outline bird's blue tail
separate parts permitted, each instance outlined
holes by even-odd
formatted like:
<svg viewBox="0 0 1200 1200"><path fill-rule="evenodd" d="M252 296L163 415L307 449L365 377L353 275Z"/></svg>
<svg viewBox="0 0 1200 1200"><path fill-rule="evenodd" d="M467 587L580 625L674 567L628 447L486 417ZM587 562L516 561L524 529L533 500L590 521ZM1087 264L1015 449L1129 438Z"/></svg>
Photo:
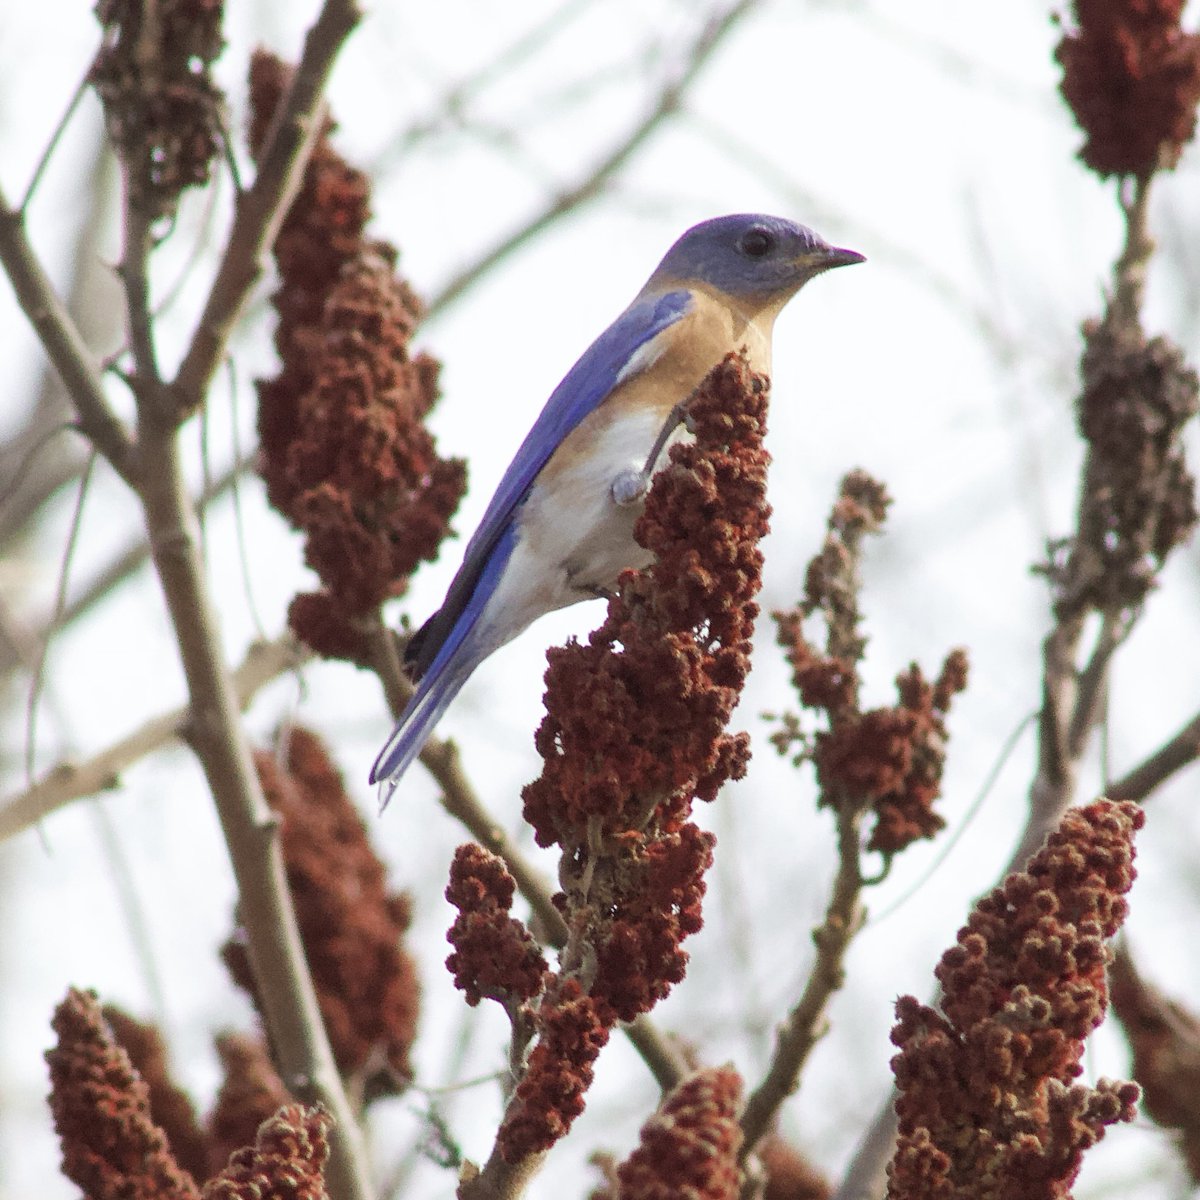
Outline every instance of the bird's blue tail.
<svg viewBox="0 0 1200 1200"><path fill-rule="evenodd" d="M422 679L417 690L401 715L392 733L375 761L370 774L370 782L380 784L380 812L385 808L405 771L422 750L434 727L468 678L475 666L459 663L456 670L448 663L451 668L431 672Z"/></svg>
<svg viewBox="0 0 1200 1200"><path fill-rule="evenodd" d="M420 676L417 690L405 708L370 772L370 782L381 785L380 812L385 808L405 770L418 755L442 715L478 665L518 628L498 640L485 621L482 634L478 624L491 599L517 540L515 528L511 522L500 531L481 570L469 579L471 590L449 610L455 617L447 632L434 634L438 639L431 661ZM418 638L428 639L440 617L436 615L418 634ZM432 648L432 641L422 649Z"/></svg>

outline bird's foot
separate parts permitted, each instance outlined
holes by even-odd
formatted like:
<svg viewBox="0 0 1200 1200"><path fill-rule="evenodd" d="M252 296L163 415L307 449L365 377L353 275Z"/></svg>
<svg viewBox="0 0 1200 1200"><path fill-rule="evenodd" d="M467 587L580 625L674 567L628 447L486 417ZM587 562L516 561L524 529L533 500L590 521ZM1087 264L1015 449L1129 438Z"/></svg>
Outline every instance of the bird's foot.
<svg viewBox="0 0 1200 1200"><path fill-rule="evenodd" d="M691 435L695 433L694 423L687 410L687 401L677 404L671 409L657 437L644 465L640 470L628 469L617 475L610 485L610 492L615 503L619 506L629 506L641 501L648 491L658 460L671 436L681 423Z"/></svg>
<svg viewBox="0 0 1200 1200"><path fill-rule="evenodd" d="M644 498L648 490L651 476L645 469L631 469L624 470L614 478L610 486L610 493L615 504L622 507L630 506L639 502Z"/></svg>

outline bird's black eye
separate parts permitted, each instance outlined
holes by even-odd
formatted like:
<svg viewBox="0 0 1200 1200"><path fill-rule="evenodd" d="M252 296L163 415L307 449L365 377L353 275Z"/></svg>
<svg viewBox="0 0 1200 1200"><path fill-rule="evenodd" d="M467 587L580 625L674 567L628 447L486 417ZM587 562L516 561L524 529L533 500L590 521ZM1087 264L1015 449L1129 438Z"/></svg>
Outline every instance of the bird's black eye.
<svg viewBox="0 0 1200 1200"><path fill-rule="evenodd" d="M744 234L739 243L739 250L749 258L761 258L765 256L774 248L775 242L773 237L767 230L757 227Z"/></svg>

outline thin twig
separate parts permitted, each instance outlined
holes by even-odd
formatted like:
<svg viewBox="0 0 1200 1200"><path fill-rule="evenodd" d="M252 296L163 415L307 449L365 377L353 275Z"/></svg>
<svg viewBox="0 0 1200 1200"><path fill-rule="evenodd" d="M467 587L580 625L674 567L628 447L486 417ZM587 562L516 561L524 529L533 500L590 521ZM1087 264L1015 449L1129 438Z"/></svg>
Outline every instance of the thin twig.
<svg viewBox="0 0 1200 1200"><path fill-rule="evenodd" d="M1067 732L1067 749L1070 756L1077 759L1084 753L1088 739L1100 720L1107 695L1110 664L1113 656L1125 638L1127 626L1118 615L1104 614L1101 627L1087 664L1079 675L1074 706Z"/></svg>
<svg viewBox="0 0 1200 1200"><path fill-rule="evenodd" d="M704 67L740 20L754 8L760 0L737 0L705 22L704 27L685 52L683 65L660 89L649 109L610 151L585 171L575 183L557 193L547 204L447 282L428 302L425 312L427 317L436 315L455 301L484 275L570 212L597 197L668 119L677 113L688 90Z"/></svg>
<svg viewBox="0 0 1200 1200"><path fill-rule="evenodd" d="M1174 774L1200 759L1200 713L1156 751L1117 781L1110 784L1106 793L1110 799L1144 801L1162 784Z"/></svg>
<svg viewBox="0 0 1200 1200"><path fill-rule="evenodd" d="M926 886L935 873L953 853L991 792L1020 740L1028 729L1035 724L1038 714L1032 711L1022 719L1006 739L975 797L969 803L949 836L940 840L938 852L932 861L906 889L883 909L872 914L868 923L870 927L875 927L898 911Z"/></svg>
<svg viewBox="0 0 1200 1200"><path fill-rule="evenodd" d="M98 354L106 351L122 337L120 305L109 300L119 288L108 263L103 260L102 243L110 222L115 178L115 161L103 138L97 137L94 152L79 177L74 190L87 201L78 229L74 233L68 259L73 265L64 301L85 343ZM75 439L65 439L37 459L37 467L12 495L7 491L0 505L0 546L19 532L65 484L79 477L84 458ZM16 431L0 451L0 475L9 475L8 464L17 459L25 460L50 429L74 428L74 410L55 367L46 360L41 365L36 397L22 429Z"/></svg>
<svg viewBox="0 0 1200 1200"><path fill-rule="evenodd" d="M69 600L55 628L60 629L72 623L90 610L149 561L151 554L149 542L143 539L130 545L97 574L76 597ZM254 465L256 450L238 458L220 473L211 479L197 500L197 508L202 513L216 500L234 487L239 476Z"/></svg>
<svg viewBox="0 0 1200 1200"><path fill-rule="evenodd" d="M186 737L190 710L183 707L151 719L131 734L82 762L62 761L24 791L0 801L0 842L18 834L59 809L81 798L119 786L121 775L140 760L172 741ZM245 711L261 688L281 675L303 664L311 656L288 633L274 641L253 644L232 677L239 708Z"/></svg>
<svg viewBox="0 0 1200 1200"><path fill-rule="evenodd" d="M87 89L91 68L89 63L89 69L78 82L63 114L57 123L36 164L21 200L19 210L22 214L26 213L45 171L59 144Z"/></svg>
<svg viewBox="0 0 1200 1200"><path fill-rule="evenodd" d="M73 431L77 426L70 420L60 422L42 430L26 448L15 469L0 486L0 510L4 509L24 486L31 475L40 455L63 433ZM70 463L62 477L56 477L51 491L69 480L77 480L93 455L82 463Z"/></svg>
<svg viewBox="0 0 1200 1200"><path fill-rule="evenodd" d="M20 305L69 392L77 409L81 430L126 482L134 485L137 469L135 449L131 433L114 413L103 390L100 372L78 329L48 279L27 238L22 213L12 209L0 187L0 259L11 282Z"/></svg>
<svg viewBox="0 0 1200 1200"><path fill-rule="evenodd" d="M97 452L93 449L88 457L78 485L77 495L61 564L50 626L55 627L65 606L70 570L82 525L82 519ZM32 674L27 702L25 763L27 783L32 784L37 742L37 713L43 686L50 642L47 638L39 647L37 661Z"/></svg>
<svg viewBox="0 0 1200 1200"><path fill-rule="evenodd" d="M431 108L431 115L416 120L396 137L371 164L370 173L373 178L379 178L403 163L406 155L422 141L449 130L466 127L465 116L469 103L496 80L510 80L523 62L541 49L578 16L590 9L592 0L568 0L486 62L476 73L449 86Z"/></svg>
<svg viewBox="0 0 1200 1200"><path fill-rule="evenodd" d="M322 128L321 103L324 87L336 55L362 17L357 0L327 0L306 38L303 52L287 93L274 115L253 185L237 198L235 218L221 262L191 342L171 386L176 421L183 419L199 405L222 359L230 337L251 289L264 273L266 259L288 207L299 186L312 147Z"/></svg>
<svg viewBox="0 0 1200 1200"><path fill-rule="evenodd" d="M863 882L860 859L860 830L865 809L860 804L836 803L838 865L823 923L812 933L817 955L801 996L780 1027L768 1072L750 1096L740 1120L744 1141L739 1156L742 1162L751 1155L773 1124L782 1104L795 1091L804 1065L813 1047L824 1033L825 1012L832 996L842 985L844 978L843 962L850 944L863 924L866 915L860 899Z"/></svg>

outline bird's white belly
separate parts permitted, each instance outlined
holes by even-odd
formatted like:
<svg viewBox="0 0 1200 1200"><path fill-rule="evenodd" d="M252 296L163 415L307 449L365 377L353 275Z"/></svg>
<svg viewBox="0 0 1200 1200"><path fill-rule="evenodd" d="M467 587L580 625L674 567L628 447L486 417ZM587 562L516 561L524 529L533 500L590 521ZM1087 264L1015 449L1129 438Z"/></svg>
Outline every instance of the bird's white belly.
<svg viewBox="0 0 1200 1200"><path fill-rule="evenodd" d="M500 645L515 636L540 615L614 589L622 570L647 566L654 557L635 542L632 530L644 507L642 502L619 506L612 497L612 483L624 472L641 470L663 426L664 416L651 408L630 412L596 430L588 452L554 475L546 486L535 487L523 506L518 521L518 539L502 577L480 623L487 626L486 640ZM681 424L667 444L689 435ZM657 464L665 461L665 448Z"/></svg>

